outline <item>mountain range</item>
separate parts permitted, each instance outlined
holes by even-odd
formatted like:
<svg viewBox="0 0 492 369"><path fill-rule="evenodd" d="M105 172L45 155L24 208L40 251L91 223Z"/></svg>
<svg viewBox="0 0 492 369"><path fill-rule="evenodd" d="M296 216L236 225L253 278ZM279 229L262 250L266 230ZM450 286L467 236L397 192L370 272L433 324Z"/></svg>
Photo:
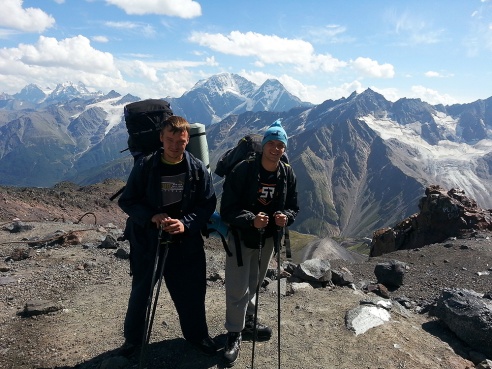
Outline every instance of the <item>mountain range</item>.
<svg viewBox="0 0 492 369"><path fill-rule="evenodd" d="M390 226L418 211L418 202L428 185L437 184L447 188L461 188L483 208L492 208L492 98L448 106L432 105L418 99L402 99L392 102L370 89L336 100L329 100L317 105L302 101L291 94L276 80L268 80L260 87L238 75L224 73L199 82L179 98L167 98L175 114L184 116L191 122L205 123L212 170L220 154L235 144L246 133L263 131L275 120L281 118L289 137L288 156L297 176L301 211L292 229L321 236L370 237L373 231L382 227ZM83 185L99 182L106 178L126 178L134 162L126 151L127 133L123 117L123 106L141 99L137 96L121 95L114 90L106 94L88 91L83 84L64 83L49 91L30 84L14 95L0 94L0 185L49 187L61 181L70 181ZM220 197L221 179L214 177L217 192Z"/></svg>

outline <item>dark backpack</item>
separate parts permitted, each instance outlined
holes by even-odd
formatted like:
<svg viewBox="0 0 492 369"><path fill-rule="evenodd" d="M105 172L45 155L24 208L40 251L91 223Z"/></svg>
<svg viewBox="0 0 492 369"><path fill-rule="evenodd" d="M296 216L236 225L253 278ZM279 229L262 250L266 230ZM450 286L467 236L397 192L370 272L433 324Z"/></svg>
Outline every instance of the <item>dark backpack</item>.
<svg viewBox="0 0 492 369"><path fill-rule="evenodd" d="M159 99L149 99L127 104L124 108L124 118L129 136L128 141L128 148L134 157L135 161L142 155L146 156L160 148L162 144L160 141L160 131L166 119L173 115L169 102Z"/></svg>
<svg viewBox="0 0 492 369"><path fill-rule="evenodd" d="M169 102L161 99L148 99L130 103L124 106L124 117L126 126L128 133L128 148L121 151L122 152L129 150L134 159L134 165L140 157L149 155L160 148L162 144L160 140L160 131L165 120L173 115ZM111 202L118 197L126 187L124 185L120 190L110 197Z"/></svg>
<svg viewBox="0 0 492 369"><path fill-rule="evenodd" d="M221 177L227 176L233 169L238 164L243 161L251 158L262 153L262 144L263 136L259 134L248 134L239 140L236 146L224 152L218 161L214 173ZM238 266L242 266L243 264L239 244L239 237L237 230L231 229L235 241ZM284 244L287 258L291 258L290 237L288 228L284 227ZM287 164L289 163L287 155L284 153L281 158L281 161ZM232 254L224 240L223 241L226 253L231 257ZM280 252L280 250L276 250L276 252Z"/></svg>
<svg viewBox="0 0 492 369"><path fill-rule="evenodd" d="M262 153L262 144L263 136L259 134L248 134L239 140L236 146L224 152L218 161L214 173L220 177L224 177L229 174L236 165L242 161L251 158L257 154ZM288 163L287 155L284 153L281 159L283 162Z"/></svg>

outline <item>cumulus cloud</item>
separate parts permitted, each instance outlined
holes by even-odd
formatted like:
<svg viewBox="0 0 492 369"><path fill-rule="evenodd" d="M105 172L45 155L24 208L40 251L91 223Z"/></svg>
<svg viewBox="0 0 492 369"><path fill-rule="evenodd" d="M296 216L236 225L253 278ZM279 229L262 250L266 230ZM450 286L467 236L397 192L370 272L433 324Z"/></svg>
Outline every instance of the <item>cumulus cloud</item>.
<svg viewBox="0 0 492 369"><path fill-rule="evenodd" d="M361 73L365 76L375 78L393 78L395 74L393 65L387 63L383 64L380 64L376 61L369 58L360 57L352 62L352 66Z"/></svg>
<svg viewBox="0 0 492 369"><path fill-rule="evenodd" d="M191 0L137 0L139 1L131 0L106 0L107 3L114 5L124 10L128 14L140 15L149 14L154 14L178 17L187 19L197 17L201 15L201 7L198 2Z"/></svg>
<svg viewBox="0 0 492 369"><path fill-rule="evenodd" d="M267 64L289 64L294 65L299 71L323 71L332 72L346 65L346 63L335 58L328 54L315 54L313 46L308 42L302 40L281 38L275 35L265 35L253 32L241 33L243 32L233 31L227 35L206 33L202 32L195 32L190 36L189 41L193 42L219 52L226 54L239 56L252 57L257 59L257 65L260 66Z"/></svg>
<svg viewBox="0 0 492 369"><path fill-rule="evenodd" d="M93 71L104 71L108 72L114 70L113 56L109 53L100 51L93 48L90 44L90 40L80 35L75 37L64 39L60 41L50 37L40 36L38 41L35 45L21 44L17 49L3 50L1 55L11 52L17 60L27 65L43 66L48 67L56 67L61 66L90 72Z"/></svg>
<svg viewBox="0 0 492 369"><path fill-rule="evenodd" d="M347 97L355 91L358 92L363 92L363 85L358 80L328 87L320 87L319 85L306 83L302 82L297 79L285 74L279 75L274 75L262 72L241 70L238 74L259 86L264 83L267 79L276 79L291 93L299 98L303 101L319 104L329 99L337 100L342 96Z"/></svg>
<svg viewBox="0 0 492 369"><path fill-rule="evenodd" d="M73 81L74 77L89 86L105 88L112 86L116 87L121 85L122 76L114 64L113 57L110 53L102 52L93 48L87 38L79 36L62 40L40 36L37 44L21 44L14 48L0 48L0 75L7 90L18 90L19 86L31 83L37 83L41 86L54 85L65 80Z"/></svg>
<svg viewBox="0 0 492 369"><path fill-rule="evenodd" d="M27 8L23 8L23 0L2 0L2 11L4 15L0 17L0 27L4 27L26 32L41 32L51 27L55 24L55 19L40 9L31 7Z"/></svg>
<svg viewBox="0 0 492 369"><path fill-rule="evenodd" d="M418 85L416 86L412 86L411 90L414 95L413 97L417 98L421 98L422 100L434 105L437 104L451 105L459 102L451 96L447 94L441 94L438 92L429 88L422 86Z"/></svg>
<svg viewBox="0 0 492 369"><path fill-rule="evenodd" d="M157 82L159 80L157 76L157 70L141 61L136 60L131 63L131 68L129 74L129 75L141 77L153 82Z"/></svg>

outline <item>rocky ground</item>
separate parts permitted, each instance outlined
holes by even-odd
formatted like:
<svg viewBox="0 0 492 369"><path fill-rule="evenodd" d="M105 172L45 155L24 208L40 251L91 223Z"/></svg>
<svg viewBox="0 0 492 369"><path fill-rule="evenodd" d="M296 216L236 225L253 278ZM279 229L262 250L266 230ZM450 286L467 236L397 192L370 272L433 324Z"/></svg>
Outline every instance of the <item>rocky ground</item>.
<svg viewBox="0 0 492 369"><path fill-rule="evenodd" d="M8 369L46 368L138 368L138 360L127 361L115 355L116 349L123 343L122 326L131 280L125 252L99 247L108 235L119 236L126 217L109 198L124 184L118 181L107 181L101 184L81 188L73 184L63 183L51 189L0 188L0 367ZM280 346L277 336L277 295L265 292L260 295L259 316L274 328L274 335L270 341L256 343L254 367L269 369L278 367L278 353L280 348L280 367L285 369L330 368L449 368L454 369L475 368L473 351L462 342L442 323L426 312L443 287L461 287L485 293L492 289L492 247L491 233L474 233L465 237L413 250L398 251L358 263L333 261L331 266L347 268L353 273L356 287L375 279L374 268L377 262L395 259L409 264L404 286L389 292L391 298L410 301L409 314L391 313L391 321L357 336L345 327L345 313L358 305L365 294L360 288L335 287L301 291L281 298ZM162 288L145 368L223 368L220 353L213 357L203 356L181 338L176 313L165 288ZM224 254L219 239L206 239L209 282L206 302L210 333L221 345L224 340L223 322L225 313L223 275ZM27 317L23 312L26 302L32 300L49 300L56 311ZM251 368L252 342L245 341L236 368ZM13 233L10 229L13 218L18 218L33 229ZM119 242L118 248L129 250L126 242Z"/></svg>

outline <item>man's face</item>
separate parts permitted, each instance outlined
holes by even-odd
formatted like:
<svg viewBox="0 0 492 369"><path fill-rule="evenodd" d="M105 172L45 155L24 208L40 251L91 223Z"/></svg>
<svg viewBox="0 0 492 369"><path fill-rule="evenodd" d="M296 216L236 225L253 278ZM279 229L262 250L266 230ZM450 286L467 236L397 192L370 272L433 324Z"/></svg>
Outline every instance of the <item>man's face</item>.
<svg viewBox="0 0 492 369"><path fill-rule="evenodd" d="M278 140L269 140L271 141L266 142L263 148L263 154L267 160L275 162L278 162L285 151L285 147L284 143Z"/></svg>
<svg viewBox="0 0 492 369"><path fill-rule="evenodd" d="M167 127L160 133L160 139L163 144L164 152L164 159L169 162L173 163L178 162L182 159L185 149L189 141L189 135L187 131L173 133L169 127Z"/></svg>

